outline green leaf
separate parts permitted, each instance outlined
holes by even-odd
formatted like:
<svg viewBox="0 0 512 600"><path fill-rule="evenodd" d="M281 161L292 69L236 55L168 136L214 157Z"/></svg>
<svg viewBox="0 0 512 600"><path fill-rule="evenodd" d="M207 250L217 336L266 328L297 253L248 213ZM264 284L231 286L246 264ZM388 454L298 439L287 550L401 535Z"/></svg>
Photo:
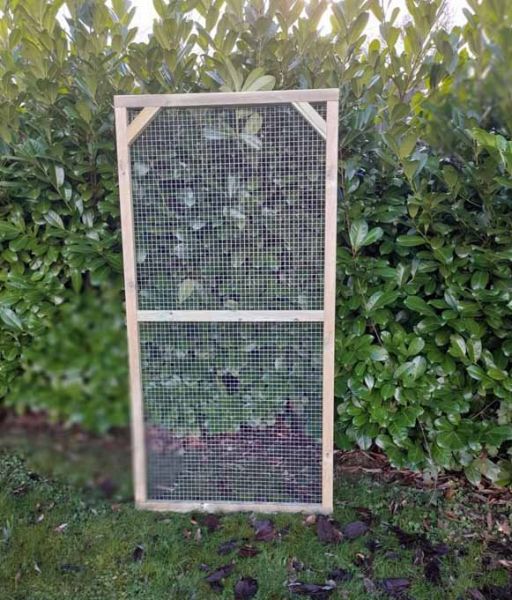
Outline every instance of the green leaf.
<svg viewBox="0 0 512 600"><path fill-rule="evenodd" d="M247 145L256 150L261 150L262 146L262 142L260 138L255 135L246 133L241 133L239 137L244 141Z"/></svg>
<svg viewBox="0 0 512 600"><path fill-rule="evenodd" d="M358 431L357 433L356 431L356 442L360 449L364 450L368 450L371 446L373 441L371 437L363 433Z"/></svg>
<svg viewBox="0 0 512 600"><path fill-rule="evenodd" d="M437 444L442 448L447 449L454 451L458 451L466 449L467 444L466 440L458 433L454 430L449 430L438 433L436 440Z"/></svg>
<svg viewBox="0 0 512 600"><path fill-rule="evenodd" d="M476 486L480 485L481 480L482 476L480 469L477 463L477 461L473 461L471 464L464 468L464 473L469 482Z"/></svg>
<svg viewBox="0 0 512 600"><path fill-rule="evenodd" d="M231 80L231 84L229 87L230 91L241 91L243 82L242 74L235 68L233 64L229 58L224 58L224 63L226 67Z"/></svg>
<svg viewBox="0 0 512 600"><path fill-rule="evenodd" d="M190 279L186 279L180 283L178 291L178 303L181 304L191 297L195 290L198 284L196 280Z"/></svg>
<svg viewBox="0 0 512 600"><path fill-rule="evenodd" d="M415 337L410 343L407 352L408 356L414 356L418 354L424 349L425 345L425 341L420 337Z"/></svg>
<svg viewBox="0 0 512 600"><path fill-rule="evenodd" d="M19 228L15 225L11 223L4 221L0 221L0 240L12 240L18 237L21 232Z"/></svg>
<svg viewBox="0 0 512 600"><path fill-rule="evenodd" d="M427 363L426 364L426 359L422 356L416 356L411 362L410 376L414 381L419 377L425 372Z"/></svg>
<svg viewBox="0 0 512 600"><path fill-rule="evenodd" d="M508 375L507 371L501 370L500 369L491 367L487 371L487 375L492 379L496 381L502 381L506 379Z"/></svg>
<svg viewBox="0 0 512 600"><path fill-rule="evenodd" d="M71 277L72 287L75 292L78 293L81 291L82 285L82 276L81 272L75 269L71 271Z"/></svg>
<svg viewBox="0 0 512 600"><path fill-rule="evenodd" d="M374 243L380 239L381 239L383 235L383 231L381 227L377 227L372 229L371 229L367 235L365 237L362 243L362 246L367 246Z"/></svg>
<svg viewBox="0 0 512 600"><path fill-rule="evenodd" d="M264 75L254 79L250 79L250 75L247 79L242 88L242 91L254 92L255 91L268 91L272 90L275 86L276 80L274 76L268 75Z"/></svg>
<svg viewBox="0 0 512 600"><path fill-rule="evenodd" d="M402 236L398 236L396 240L398 245L406 247L412 247L421 245L425 244L425 240L421 236L415 235L404 235Z"/></svg>
<svg viewBox="0 0 512 600"><path fill-rule="evenodd" d="M244 132L247 134L256 134L260 131L262 124L262 119L261 114L257 112L253 112L247 120L244 127Z"/></svg>
<svg viewBox="0 0 512 600"><path fill-rule="evenodd" d="M423 315L430 316L436 316L436 312L432 307L428 305L426 301L422 298L418 296L408 296L404 302L405 306L410 309Z"/></svg>
<svg viewBox="0 0 512 600"><path fill-rule="evenodd" d="M471 365L467 367L467 371L471 378L472 378L478 381L481 381L486 379L486 375L482 368L476 365Z"/></svg>
<svg viewBox="0 0 512 600"><path fill-rule="evenodd" d="M389 356L389 354L387 350L383 347L376 346L372 346L370 356L373 361L383 361L381 362L388 360Z"/></svg>
<svg viewBox="0 0 512 600"><path fill-rule="evenodd" d="M512 441L512 425L500 425L492 424L490 430L484 434L484 442L489 445L493 447L499 448L505 441Z"/></svg>
<svg viewBox="0 0 512 600"><path fill-rule="evenodd" d="M414 133L410 133L403 137L400 143L399 148L399 153L402 158L406 158L406 157L410 156L416 145L418 138Z"/></svg>
<svg viewBox="0 0 512 600"><path fill-rule="evenodd" d="M65 173L64 168L60 165L55 165L54 169L55 171L55 178L57 187L61 187L63 185L65 177Z"/></svg>
<svg viewBox="0 0 512 600"><path fill-rule="evenodd" d="M489 276L488 272L484 271L476 271L473 275L471 279L471 285L472 289L476 290L485 289L487 285L489 280Z"/></svg>
<svg viewBox="0 0 512 600"><path fill-rule="evenodd" d="M45 221L49 224L60 229L64 229L64 224L60 215L53 210L49 210L44 216Z"/></svg>
<svg viewBox="0 0 512 600"><path fill-rule="evenodd" d="M366 221L362 220L357 220L352 223L350 229L349 234L350 242L352 247L356 252L363 246L364 242L368 235L368 225Z"/></svg>
<svg viewBox="0 0 512 600"><path fill-rule="evenodd" d="M369 19L369 12L360 12L355 20L350 27L348 33L348 44L355 44L359 39L364 30L365 29Z"/></svg>
<svg viewBox="0 0 512 600"><path fill-rule="evenodd" d="M394 377L398 379L400 378L405 379L409 381L414 381L424 374L427 365L426 360L423 356L417 356L411 361L406 362L401 365L395 370Z"/></svg>
<svg viewBox="0 0 512 600"><path fill-rule="evenodd" d="M23 325L21 320L15 312L11 308L4 306L0 306L0 319L9 327L13 329L17 329L19 330L23 329Z"/></svg>
<svg viewBox="0 0 512 600"><path fill-rule="evenodd" d="M382 291L378 291L373 294L368 300L365 307L367 312L370 313L377 310L382 308L387 305L394 302L399 296L399 292L395 291L390 291L386 292Z"/></svg>
<svg viewBox="0 0 512 600"><path fill-rule="evenodd" d="M449 351L452 356L460 358L466 356L467 346L466 348L466 343L463 337L457 334L455 334L450 336L451 346Z"/></svg>

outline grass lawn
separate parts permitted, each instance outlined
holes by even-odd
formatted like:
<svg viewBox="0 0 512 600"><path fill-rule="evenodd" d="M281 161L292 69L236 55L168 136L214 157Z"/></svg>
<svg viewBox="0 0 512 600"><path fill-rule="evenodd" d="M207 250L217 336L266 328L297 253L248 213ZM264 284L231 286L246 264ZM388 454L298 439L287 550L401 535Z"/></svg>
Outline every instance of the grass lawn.
<svg viewBox="0 0 512 600"><path fill-rule="evenodd" d="M81 487L74 487L31 473L23 461L10 451L0 455L0 596L1 600L78 600L252 598L264 599L337 598L348 599L397 598L423 600L512 598L508 568L512 552L508 528L510 508L499 504L491 509L467 491L460 490L445 494L388 484L368 477L348 476L337 479L335 519L338 523L302 515L262 515L238 514L206 519L204 515L159 514L136 511L129 500L103 499Z"/></svg>

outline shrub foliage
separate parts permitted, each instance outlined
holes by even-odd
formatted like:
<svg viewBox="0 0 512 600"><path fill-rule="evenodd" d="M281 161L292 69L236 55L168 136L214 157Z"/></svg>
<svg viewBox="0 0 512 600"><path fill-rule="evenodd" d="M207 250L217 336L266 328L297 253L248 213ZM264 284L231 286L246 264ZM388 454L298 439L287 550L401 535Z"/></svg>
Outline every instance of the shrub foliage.
<svg viewBox="0 0 512 600"><path fill-rule="evenodd" d="M158 16L149 39L137 42L132 10L124 0L95 1L3 0L0 21L0 322L0 392L8 405L45 407L58 416L82 421L99 430L126 420L124 336L121 321L121 263L111 97L117 93L190 92L231 89L339 87L341 92L336 400L338 404L337 443L342 447L379 445L395 464L423 469L435 476L440 468L463 468L471 482L483 477L509 484L512 470L509 455L512 426L511 328L512 120L511 111L512 5L491 0L468 0L465 25L452 27L443 12L443 0L407 0L407 14L396 9L385 14L380 0L345 0L336 3L283 0L154 0Z"/></svg>

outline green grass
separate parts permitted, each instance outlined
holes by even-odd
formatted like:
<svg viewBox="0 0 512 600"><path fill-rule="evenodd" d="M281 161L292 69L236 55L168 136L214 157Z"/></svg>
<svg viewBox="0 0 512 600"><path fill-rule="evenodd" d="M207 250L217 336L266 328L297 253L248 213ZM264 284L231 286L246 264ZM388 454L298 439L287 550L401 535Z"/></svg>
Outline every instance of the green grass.
<svg viewBox="0 0 512 600"><path fill-rule="evenodd" d="M467 535L474 535L480 519L464 496L460 495L449 503L427 492L383 484L368 478L338 481L334 517L342 524L361 518L357 508L364 507L372 511L374 518L368 534L353 541L344 541L338 545L325 545L318 540L315 526L305 526L303 516L277 515L272 517L282 536L272 542L252 542L261 552L255 557L241 558L234 554L218 556L217 547L228 539L254 538L249 514L238 514L221 517L221 528L210 534L201 523L201 515L158 514L136 511L129 502L114 506L92 494L45 479L34 479L21 460L12 454L3 454L0 460L0 526L4 529L0 543L0 587L2 600L48 600L70 598L77 600L182 599L234 598L233 587L241 575L257 578L259 588L256 599L294 598L287 589L287 583L294 580L323 584L332 568L339 567L353 572L352 580L338 585L331 598L365 599L387 597L378 587L380 579L404 576L412 581L408 596L417 600L453 599L466 598L466 591L490 583L504 586L508 577L503 569L486 570L483 543ZM426 582L422 564L414 564L415 548L402 548L389 527L396 524L406 531L426 531L432 542L448 542L451 553L441 559L442 584L438 586ZM205 581L204 564L213 569L234 560L234 572L225 580L223 592L214 592ZM133 553L138 544L144 547L144 559L134 562ZM449 507L450 514L460 513L460 518L445 521L442 516ZM294 558L304 564L303 570L293 570L289 565ZM377 592L368 591L368 579L377 585ZM379 547L369 550L368 541ZM66 522L62 531L55 530Z"/></svg>

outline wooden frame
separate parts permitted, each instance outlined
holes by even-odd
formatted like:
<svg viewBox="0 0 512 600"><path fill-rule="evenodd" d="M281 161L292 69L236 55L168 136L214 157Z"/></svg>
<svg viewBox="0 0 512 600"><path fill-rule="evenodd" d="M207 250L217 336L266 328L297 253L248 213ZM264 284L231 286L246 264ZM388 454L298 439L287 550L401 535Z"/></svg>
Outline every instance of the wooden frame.
<svg viewBox="0 0 512 600"><path fill-rule="evenodd" d="M193 510L218 511L299 512L331 512L333 508L334 331L335 321L337 176L338 164L338 89L321 89L262 92L238 92L195 94L170 94L119 96L114 98L123 248L127 328L129 357L132 425L133 467L136 506L143 509L184 512ZM271 311L257 310L224 310L210 311L160 310L156 311L138 310L135 247L130 165L130 146L152 121L162 107L188 107L257 104L279 104L290 103L318 133L326 142L324 278L324 310ZM224 321L230 322L285 321L323 322L322 479L322 504L282 503L156 501L147 499L147 483L143 404L140 359L138 323L148 321L168 322L199 321L203 322ZM326 102L328 114L324 120L309 102ZM128 124L128 108L138 108L142 111Z"/></svg>

